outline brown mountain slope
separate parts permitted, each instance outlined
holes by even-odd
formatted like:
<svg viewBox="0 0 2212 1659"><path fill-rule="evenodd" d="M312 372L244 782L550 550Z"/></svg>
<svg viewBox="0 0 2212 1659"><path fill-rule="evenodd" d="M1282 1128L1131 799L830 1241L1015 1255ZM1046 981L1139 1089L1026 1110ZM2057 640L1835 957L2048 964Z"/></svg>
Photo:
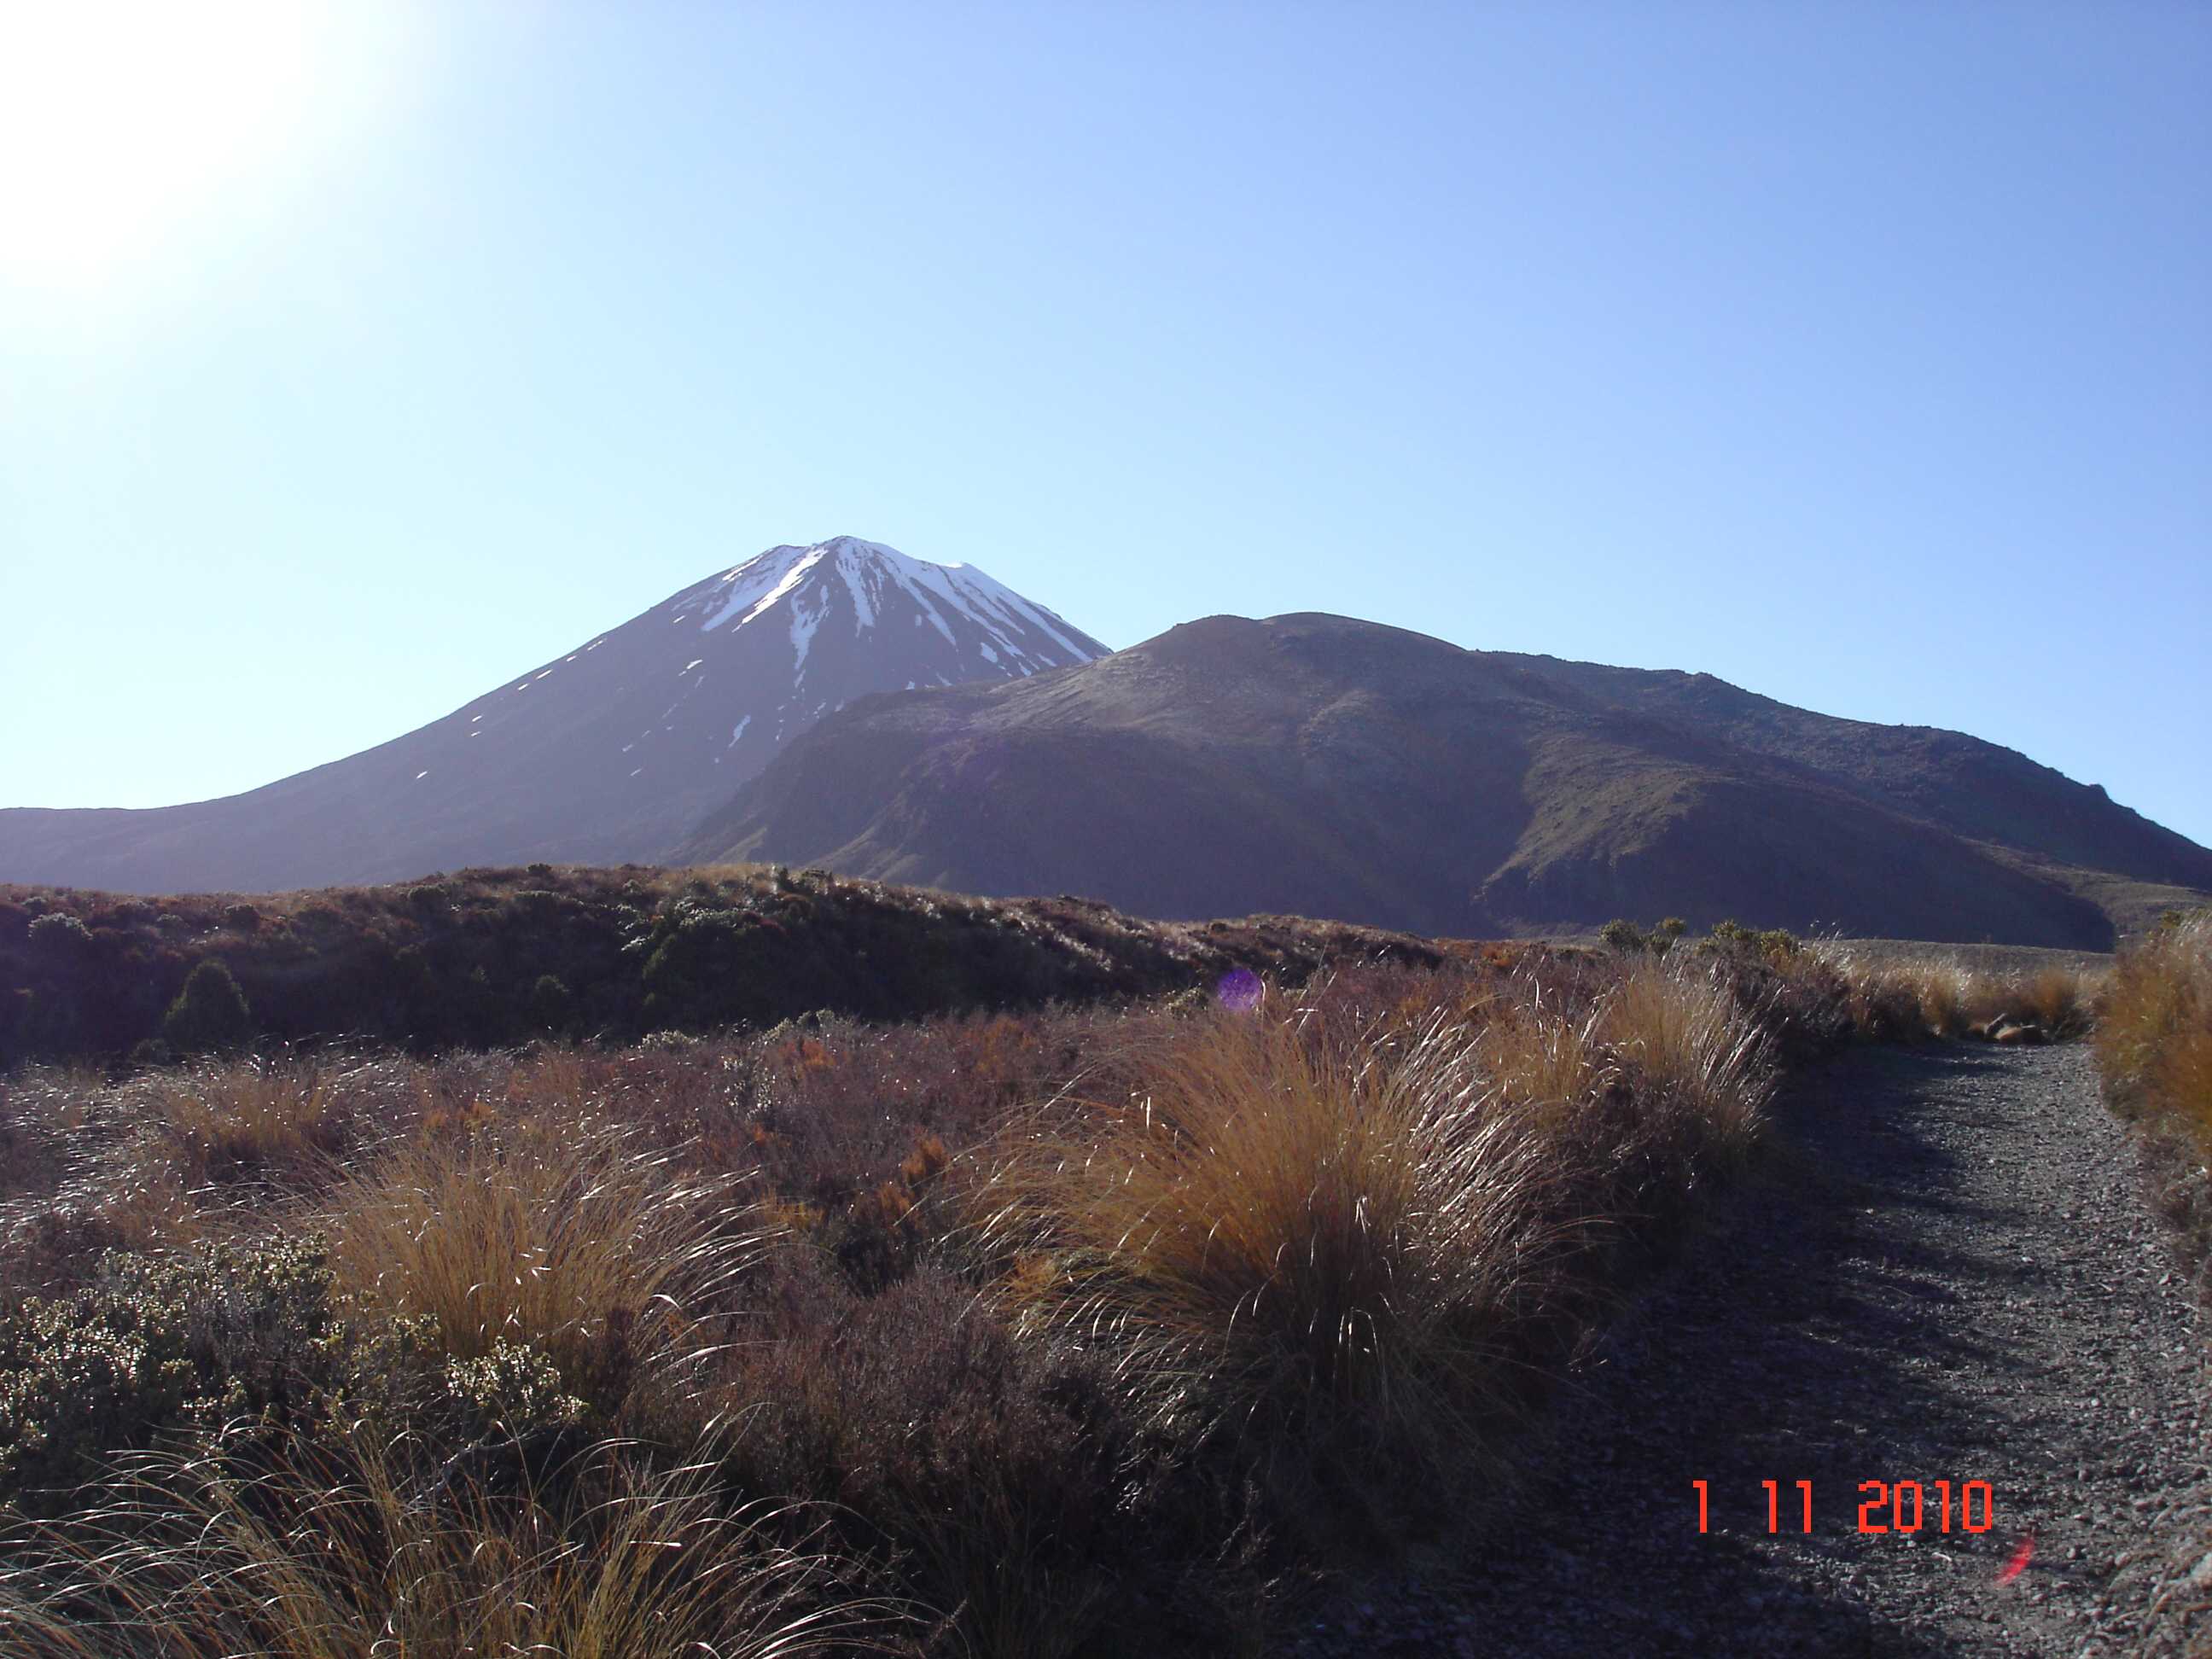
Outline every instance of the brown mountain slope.
<svg viewBox="0 0 2212 1659"><path fill-rule="evenodd" d="M1269 911L1338 917L1449 935L1587 925L1623 913L1909 937L2106 947L2114 933L2110 916L2049 866L2059 856L2111 880L2212 890L2212 854L2011 752L1948 732L1931 743L1770 704L1730 688L1670 687L1690 678L1464 650L1438 640L1351 619L1300 614L1267 620L1208 617L1103 659L1030 680L869 698L822 722L680 846L679 860L773 859L985 894L1072 890L1150 915L1185 916ZM2039 832L2007 839L2007 811Z"/></svg>
<svg viewBox="0 0 2212 1659"><path fill-rule="evenodd" d="M1742 749L1808 767L1845 792L1979 841L1997 856L2089 898L2125 927L2140 928L2163 910L2197 901L2212 876L2212 857L2185 837L2114 802L2100 785L2080 783L2012 750L1956 732L1923 726L1881 725L1819 714L1751 693L1707 675L1642 671L1529 657L1515 659L1566 686L1711 732Z"/></svg>

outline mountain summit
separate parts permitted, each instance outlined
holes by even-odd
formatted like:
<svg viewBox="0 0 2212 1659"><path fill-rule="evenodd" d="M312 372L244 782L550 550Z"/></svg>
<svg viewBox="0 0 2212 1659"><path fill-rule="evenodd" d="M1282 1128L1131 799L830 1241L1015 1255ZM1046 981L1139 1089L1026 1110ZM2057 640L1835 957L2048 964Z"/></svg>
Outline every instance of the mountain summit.
<svg viewBox="0 0 2212 1659"><path fill-rule="evenodd" d="M638 801L703 789L711 802L753 775L816 719L865 694L1025 676L1104 656L1106 647L969 565L930 563L859 538L839 537L808 546L781 545L683 591L631 623L448 717L483 725L487 737L528 731L517 719L544 723L522 694L573 665L580 694L604 711L601 722L620 761L599 760L593 775L617 779L617 797ZM672 836L635 843L629 856L659 854Z"/></svg>
<svg viewBox="0 0 2212 1659"><path fill-rule="evenodd" d="M1105 656L1102 643L969 565L931 563L854 537L778 546L686 588L631 620L509 680L441 719L377 747L232 798L161 809L0 810L0 879L143 891L256 890L398 879L473 864L545 860L605 863L657 859L819 718L866 694L1025 677Z"/></svg>

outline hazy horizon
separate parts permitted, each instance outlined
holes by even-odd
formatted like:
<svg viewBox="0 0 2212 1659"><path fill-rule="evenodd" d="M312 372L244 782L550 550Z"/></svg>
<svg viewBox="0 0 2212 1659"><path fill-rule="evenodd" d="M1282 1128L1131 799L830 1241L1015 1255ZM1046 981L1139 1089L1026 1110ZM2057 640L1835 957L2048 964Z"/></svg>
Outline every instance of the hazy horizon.
<svg viewBox="0 0 2212 1659"><path fill-rule="evenodd" d="M2177 9L1489 9L759 8L734 11L209 5L191 22L128 4L25 14L0 75L0 140L37 161L0 179L0 548L14 625L0 664L0 806L156 805L234 793L395 738L769 546L849 533L990 574L1118 649L1202 615L1336 611L1486 648L1705 673L1823 714L1962 730L2027 753L2196 840L2212 843L2205 626L2212 618L2212 12Z"/></svg>

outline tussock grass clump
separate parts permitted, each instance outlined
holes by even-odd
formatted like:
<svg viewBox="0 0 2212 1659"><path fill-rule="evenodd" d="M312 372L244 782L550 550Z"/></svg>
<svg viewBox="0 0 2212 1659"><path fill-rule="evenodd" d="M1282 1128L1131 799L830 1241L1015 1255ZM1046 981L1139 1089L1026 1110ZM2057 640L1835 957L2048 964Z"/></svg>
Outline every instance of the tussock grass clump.
<svg viewBox="0 0 2212 1659"><path fill-rule="evenodd" d="M2056 1036L2074 1036L2082 1035L2089 1028L2091 1007L2101 983L2078 971L2053 966L2039 971L2011 993L2011 1000L2044 1030Z"/></svg>
<svg viewBox="0 0 2212 1659"><path fill-rule="evenodd" d="M1073 1091L1005 1136L974 1195L978 1235L1003 1268L997 1289L1024 1330L1054 1333L1101 1353L1143 1419L1178 1443L1237 1443L1272 1468L1300 1464L1335 1484L1407 1474L1416 1488L1481 1466L1520 1417L1605 1270L1595 1246L1674 1212L1704 1176L1738 1161L1756 1136L1772 1073L1768 1042L1730 985L1704 965L1648 960L1577 994L1509 979L1409 1012L1401 991L1381 1015L1354 1023L1358 994L1321 986L1291 1006L1273 997L1253 1013L1214 1012L1164 1036L1128 1070L1119 1092Z"/></svg>
<svg viewBox="0 0 2212 1659"><path fill-rule="evenodd" d="M1507 1406L1520 1327L1547 1310L1580 1221L1558 1200L1565 1178L1555 1141L1532 1115L1508 1110L1484 1063L1478 1033L1445 1015L1362 1052L1311 1039L1295 1018L1273 1007L1252 1017L1220 1015L1198 1024L1157 1056L1132 1097L1069 1103L1012 1137L983 1193L982 1234L1013 1261L1008 1288L1026 1317L1108 1345L1118 1373L1158 1425L1182 1438L1224 1430L1310 1444L1348 1439L1428 1459L1481 1443L1489 1412Z"/></svg>
<svg viewBox="0 0 2212 1659"><path fill-rule="evenodd" d="M1547 999L1540 984L1531 984L1526 999L1499 999L1481 1011L1484 1017L1474 1024L1478 1062L1506 1103L1543 1113L1554 1125L1613 1079L1608 1057L1600 1045L1597 1030L1601 1011L1567 1012L1561 998Z"/></svg>
<svg viewBox="0 0 2212 1659"><path fill-rule="evenodd" d="M856 1593L853 1567L823 1547L822 1524L793 1506L731 1506L697 1464L657 1470L612 1444L594 1449L574 1486L595 1493L572 1513L534 1491L509 1493L448 1478L416 1442L356 1435L338 1443L291 1441L269 1472L240 1480L222 1452L144 1459L115 1503L16 1537L0 1576L0 1626L8 1651L31 1659L222 1659L248 1653L283 1659L461 1659L462 1656L544 1654L567 1659L798 1659L799 1656L891 1650L884 1639L910 1620L894 1605Z"/></svg>
<svg viewBox="0 0 2212 1659"><path fill-rule="evenodd" d="M2212 911L2175 918L2122 954L2101 1006L2095 1040L2098 1060L2111 1094L2127 1109L2151 1114L2186 1128L2208 1153L2212 1153Z"/></svg>
<svg viewBox="0 0 2212 1659"><path fill-rule="evenodd" d="M442 1350L457 1359L483 1359L502 1343L531 1346L546 1353L570 1385L603 1409L619 1402L641 1366L706 1341L696 1323L758 1251L762 1233L739 1203L733 1179L681 1175L672 1152L641 1145L634 1134L585 1121L459 1128L422 1135L394 1150L334 1193L320 1219L341 1283L381 1312L434 1321Z"/></svg>
<svg viewBox="0 0 2212 1659"><path fill-rule="evenodd" d="M1621 1060L1633 1067L1641 1084L1646 1116L1668 1116L1683 1157L1692 1164L1709 1152L1735 1160L1747 1152L1755 1137L1775 1074L1771 1044L1761 1028L1721 979L1691 967L1669 968L1653 962L1633 969L1601 1005L1597 1030Z"/></svg>
<svg viewBox="0 0 2212 1659"><path fill-rule="evenodd" d="M191 1185L258 1175L303 1182L330 1171L332 1159L346 1145L346 1126L321 1070L310 1061L279 1056L149 1075L142 1086L157 1121L165 1127L179 1174Z"/></svg>
<svg viewBox="0 0 2212 1659"><path fill-rule="evenodd" d="M1807 953L1841 979L1845 1007L1854 1031L1869 1040L1898 1042L1931 1036L2062 1042L2087 1034L2106 976L2100 970L2055 964L2023 973L1978 972L1949 957L1933 956L1879 960L1848 946L1823 942Z"/></svg>

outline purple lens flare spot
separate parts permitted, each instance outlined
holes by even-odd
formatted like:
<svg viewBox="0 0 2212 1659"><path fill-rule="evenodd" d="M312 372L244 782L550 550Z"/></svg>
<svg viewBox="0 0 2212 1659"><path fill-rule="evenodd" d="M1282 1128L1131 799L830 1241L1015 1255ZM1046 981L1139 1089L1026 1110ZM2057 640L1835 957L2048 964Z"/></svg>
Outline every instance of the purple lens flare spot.
<svg viewBox="0 0 2212 1659"><path fill-rule="evenodd" d="M1259 976L1250 969L1240 968L1231 970L1221 977L1217 986L1217 996L1222 1006L1234 1012L1243 1012L1256 1009L1261 1000L1263 988Z"/></svg>

